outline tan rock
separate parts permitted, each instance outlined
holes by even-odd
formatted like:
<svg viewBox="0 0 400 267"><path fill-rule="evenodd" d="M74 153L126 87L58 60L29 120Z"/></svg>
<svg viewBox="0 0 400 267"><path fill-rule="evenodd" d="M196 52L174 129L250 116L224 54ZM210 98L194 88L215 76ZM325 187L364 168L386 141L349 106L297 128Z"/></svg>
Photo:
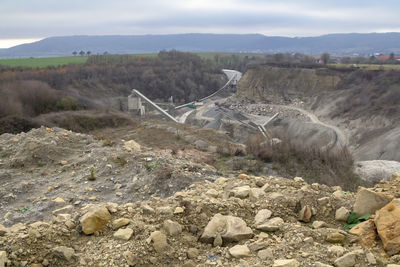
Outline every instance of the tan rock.
<svg viewBox="0 0 400 267"><path fill-rule="evenodd" d="M73 211L73 207L72 205L68 205L66 206L65 206L59 209L57 209L53 211L52 212L53 215L64 214L68 214L72 212Z"/></svg>
<svg viewBox="0 0 400 267"><path fill-rule="evenodd" d="M349 215L350 215L350 211L346 208L344 207L340 207L340 208L336 210L335 215L335 220L340 221L346 222Z"/></svg>
<svg viewBox="0 0 400 267"><path fill-rule="evenodd" d="M340 233L336 232L334 233L328 234L328 235L326 239L327 242L334 243L342 243L345 239L345 235L344 235Z"/></svg>
<svg viewBox="0 0 400 267"><path fill-rule="evenodd" d="M184 213L184 208L182 207L176 207L173 213L176 214L180 214Z"/></svg>
<svg viewBox="0 0 400 267"><path fill-rule="evenodd" d="M195 259L199 256L199 252L197 248L189 248L187 252L187 255L189 259Z"/></svg>
<svg viewBox="0 0 400 267"><path fill-rule="evenodd" d="M75 253L74 249L67 247L63 246L59 246L52 249L52 250L55 256L56 256L67 261L71 261L74 256L75 258Z"/></svg>
<svg viewBox="0 0 400 267"><path fill-rule="evenodd" d="M394 199L394 200L378 211L377 210L376 216L374 220L379 236L382 241L385 250L388 255L392 255L396 254L400 252L400 199Z"/></svg>
<svg viewBox="0 0 400 267"><path fill-rule="evenodd" d="M256 201L263 197L264 195L265 197L265 191L260 188L251 188L249 192L249 199L252 201Z"/></svg>
<svg viewBox="0 0 400 267"><path fill-rule="evenodd" d="M156 231L151 233L150 238L153 243L153 246L155 250L159 253L164 251L167 250L168 246L167 240L165 235L161 232L160 231Z"/></svg>
<svg viewBox="0 0 400 267"><path fill-rule="evenodd" d="M249 249L246 245L237 245L229 249L229 252L233 257L238 258L248 257L251 256L251 253Z"/></svg>
<svg viewBox="0 0 400 267"><path fill-rule="evenodd" d="M126 218L120 218L118 219L117 219L112 222L112 226L114 230L116 230L120 228L129 224L130 223L130 219Z"/></svg>
<svg viewBox="0 0 400 267"><path fill-rule="evenodd" d="M6 227L1 224L0 225L0 236L2 236L6 235L9 231Z"/></svg>
<svg viewBox="0 0 400 267"><path fill-rule="evenodd" d="M111 216L107 208L103 206L96 206L91 209L84 215L80 218L80 222L82 227L82 231L86 234L92 234L97 231L101 230L108 222L111 218Z"/></svg>
<svg viewBox="0 0 400 267"><path fill-rule="evenodd" d="M315 221L312 223L312 227L315 229L317 229L327 227L327 224L323 221Z"/></svg>
<svg viewBox="0 0 400 267"><path fill-rule="evenodd" d="M138 143L133 140L128 141L124 142L124 147L127 151L132 152L132 151L135 152L139 152L141 151L141 147Z"/></svg>
<svg viewBox="0 0 400 267"><path fill-rule="evenodd" d="M300 266L299 262L297 260L293 259L282 259L278 260L275 260L272 267L296 267Z"/></svg>
<svg viewBox="0 0 400 267"><path fill-rule="evenodd" d="M238 177L238 179L245 180L249 180L250 178L250 176L246 174L239 174Z"/></svg>
<svg viewBox="0 0 400 267"><path fill-rule="evenodd" d="M178 223L174 221L170 220L166 220L165 222L164 220L163 226L164 230L168 233L167 234L171 236L178 235L182 232L182 226Z"/></svg>
<svg viewBox="0 0 400 267"><path fill-rule="evenodd" d="M256 226L256 229L263 231L270 232L272 232L280 230L284 224L284 222L282 218L278 217L275 217L267 221L266 222Z"/></svg>
<svg viewBox="0 0 400 267"><path fill-rule="evenodd" d="M59 197L56 198L52 200L55 202L58 203L65 203L65 200Z"/></svg>
<svg viewBox="0 0 400 267"><path fill-rule="evenodd" d="M354 212L360 214L358 215L363 215L368 213L373 214L378 210L380 209L390 202L393 198L393 196L382 193L375 192L371 190L365 188L361 188L358 192L356 196L356 200L354 204L353 209Z"/></svg>
<svg viewBox="0 0 400 267"><path fill-rule="evenodd" d="M265 223L271 217L272 213L270 210L266 209L261 209L263 210L259 210L255 217L254 222L255 225L259 225Z"/></svg>
<svg viewBox="0 0 400 267"><path fill-rule="evenodd" d="M368 220L366 221L361 223L352 228L349 232L350 233L356 235L358 238L358 242L364 247L371 247L374 243L377 237L376 232L375 224L373 220Z"/></svg>
<svg viewBox="0 0 400 267"><path fill-rule="evenodd" d="M0 251L0 267L4 267L5 266L7 261L8 261L7 256L7 252L5 251Z"/></svg>
<svg viewBox="0 0 400 267"><path fill-rule="evenodd" d="M217 233L220 233L222 238L225 242L239 242L239 241L251 238L253 236L253 232L251 228L247 227L246 223L240 218L232 216L224 216L220 214L215 214L207 225L201 237L200 236L200 241L207 243L213 243Z"/></svg>
<svg viewBox="0 0 400 267"><path fill-rule="evenodd" d="M312 210L310 206L309 205L305 205L300 211L298 216L298 220L304 222L310 222L312 215Z"/></svg>
<svg viewBox="0 0 400 267"><path fill-rule="evenodd" d="M130 239L133 233L133 230L129 228L124 228L126 229L120 229L116 232L113 234L114 238L127 241L128 240Z"/></svg>
<svg viewBox="0 0 400 267"><path fill-rule="evenodd" d="M352 252L351 252L349 253L348 253L339 258L334 261L334 266L337 267L351 267L355 266L356 262L356 254Z"/></svg>
<svg viewBox="0 0 400 267"><path fill-rule="evenodd" d="M234 196L235 197L243 199L248 197L249 196L250 188L249 186L240 186L242 187L237 187L233 189L232 189L230 194Z"/></svg>
<svg viewBox="0 0 400 267"><path fill-rule="evenodd" d="M217 190L213 189L209 189L205 194L208 196L216 198L218 197L219 193Z"/></svg>

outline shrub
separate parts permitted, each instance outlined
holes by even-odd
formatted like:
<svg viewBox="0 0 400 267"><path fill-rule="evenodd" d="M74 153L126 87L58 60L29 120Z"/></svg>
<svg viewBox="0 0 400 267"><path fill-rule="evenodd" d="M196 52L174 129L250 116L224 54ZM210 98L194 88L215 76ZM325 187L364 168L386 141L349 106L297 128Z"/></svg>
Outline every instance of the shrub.
<svg viewBox="0 0 400 267"><path fill-rule="evenodd" d="M260 135L250 136L246 142L247 152L252 155L265 162L274 162L274 168L280 175L287 176L301 176L310 182L317 182L333 186L338 185L347 190L356 190L358 186L362 183L361 179L353 172L353 158L347 147L335 150L323 150L317 147L309 147L299 142L293 142L283 133L274 133L282 142L275 142L271 139L267 139Z"/></svg>

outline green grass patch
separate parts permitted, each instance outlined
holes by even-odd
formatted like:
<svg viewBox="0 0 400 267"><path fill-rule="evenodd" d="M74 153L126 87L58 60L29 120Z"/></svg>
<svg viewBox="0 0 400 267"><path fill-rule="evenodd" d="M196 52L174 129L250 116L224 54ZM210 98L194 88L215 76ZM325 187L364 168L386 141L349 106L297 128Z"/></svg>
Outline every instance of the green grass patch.
<svg viewBox="0 0 400 267"><path fill-rule="evenodd" d="M38 58L26 58L4 59L0 59L0 65L3 65L11 67L21 67L36 68L55 67L70 64L83 64L87 62L88 57L74 56L69 56L67 57L60 57Z"/></svg>

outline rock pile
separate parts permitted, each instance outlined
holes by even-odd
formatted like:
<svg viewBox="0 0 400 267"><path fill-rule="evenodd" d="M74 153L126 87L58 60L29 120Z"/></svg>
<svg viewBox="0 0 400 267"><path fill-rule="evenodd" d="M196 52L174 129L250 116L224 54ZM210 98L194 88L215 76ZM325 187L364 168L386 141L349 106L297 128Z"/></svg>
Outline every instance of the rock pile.
<svg viewBox="0 0 400 267"><path fill-rule="evenodd" d="M207 181L194 184L187 190L179 192L166 199L154 197L150 200L120 205L113 203L89 204L81 208L69 205L53 210L53 220L28 224L18 224L8 227L0 225L0 263L6 266L277 266L335 266L339 267L354 266L398 266L400 258L400 199L392 197L399 187L395 186L399 181L397 177L370 189L361 188L357 194L343 191L339 188L316 184L308 184L299 178L259 177L242 175L235 179L219 178L214 182ZM356 226L349 232L343 231L344 221L351 211L359 208L370 211L377 210L368 220ZM256 197L251 197L253 191L258 192Z"/></svg>

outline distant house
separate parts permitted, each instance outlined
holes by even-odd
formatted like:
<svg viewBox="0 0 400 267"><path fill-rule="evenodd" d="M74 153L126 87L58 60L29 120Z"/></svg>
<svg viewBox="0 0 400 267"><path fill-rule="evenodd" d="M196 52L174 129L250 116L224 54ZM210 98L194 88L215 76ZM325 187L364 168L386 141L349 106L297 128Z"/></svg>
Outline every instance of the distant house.
<svg viewBox="0 0 400 267"><path fill-rule="evenodd" d="M380 55L379 57L378 55L378 60L382 62L389 60L390 56L388 56ZM396 60L399 60L400 62L400 56L394 56L395 61Z"/></svg>

